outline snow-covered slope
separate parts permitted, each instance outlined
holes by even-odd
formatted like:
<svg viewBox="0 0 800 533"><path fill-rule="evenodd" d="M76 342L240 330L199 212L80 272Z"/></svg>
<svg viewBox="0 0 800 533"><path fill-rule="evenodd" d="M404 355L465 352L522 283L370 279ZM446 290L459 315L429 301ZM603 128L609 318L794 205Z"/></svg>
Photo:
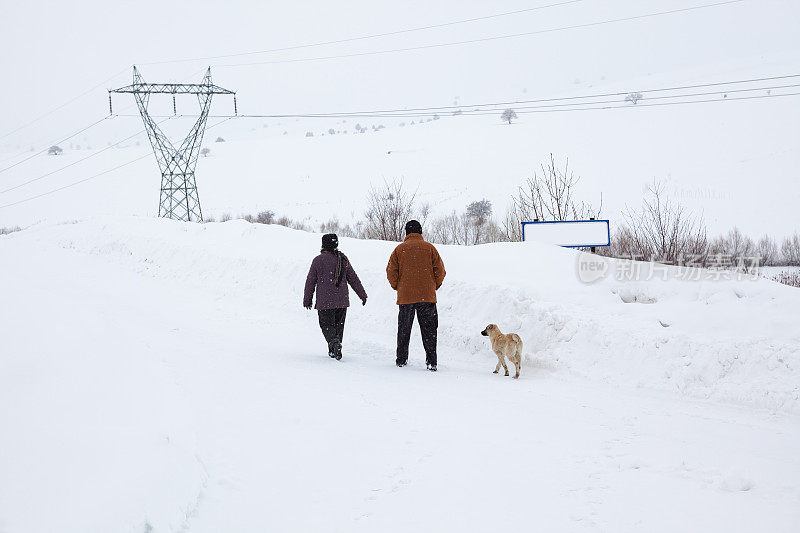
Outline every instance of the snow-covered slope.
<svg viewBox="0 0 800 533"><path fill-rule="evenodd" d="M555 247L515 244L439 248L449 273L440 294L440 373L423 372L421 343L414 337L410 367L393 366L396 308L383 271L392 243L343 239L342 247L355 265L370 296L367 307L351 307L345 334L345 359L340 363L327 358L314 316L299 305L307 264L318 249L319 235L237 221L200 225L145 218L116 217L35 228L0 237L0 331L3 341L0 375L0 449L0 530L15 532L67 530L94 531L432 530L481 531L499 529L651 531L687 530L792 531L800 519L800 464L794 451L799 437L800 379L798 375L800 291L767 281L618 281L614 275L591 285L577 279L577 253ZM491 374L495 360L479 331L490 321L523 336L526 359L519 382Z"/></svg>
<svg viewBox="0 0 800 533"><path fill-rule="evenodd" d="M399 118L390 122L381 119L299 123L241 132L248 119L230 120L207 132L205 145L211 149L210 157L199 158L196 180L204 213L211 216L251 214L267 209L314 225L337 217L343 224L362 219L369 187L401 179L409 191L416 192L419 204L430 203L434 217L463 211L468 203L485 198L492 201L497 219L502 220L513 194L553 154L561 167L568 157L571 169L579 176L578 198L598 205L602 196L603 214L616 225L625 206L640 206L644 188L658 178L673 199L705 217L711 234L726 232L734 226L755 237L768 233L779 239L798 230L793 212L800 199L794 169L800 167L800 154L794 141L800 136L800 113L792 97L735 102L523 115L517 124L502 124L497 116L445 116L435 121L399 127ZM59 222L100 215L157 215L160 176L145 136L120 148L112 148L84 162L75 163L93 151L68 149L62 157L41 156L0 174L0 226L27 225L42 221ZM121 139L142 128L139 118L116 118L99 127L126 126L112 139ZM163 126L177 138L183 138L193 119L170 120ZM353 135L355 121L365 126L387 122L386 129ZM690 84L718 80L698 75L681 79ZM606 85L596 91L626 91L627 84ZM144 158L107 174L95 175L139 158ZM330 128L350 133L319 136ZM41 179L12 190L6 190L48 174ZM316 131L314 138L303 137L306 130ZM225 143L213 142L219 135L227 139ZM289 127L288 136L277 133ZM65 170L49 174L71 163Z"/></svg>

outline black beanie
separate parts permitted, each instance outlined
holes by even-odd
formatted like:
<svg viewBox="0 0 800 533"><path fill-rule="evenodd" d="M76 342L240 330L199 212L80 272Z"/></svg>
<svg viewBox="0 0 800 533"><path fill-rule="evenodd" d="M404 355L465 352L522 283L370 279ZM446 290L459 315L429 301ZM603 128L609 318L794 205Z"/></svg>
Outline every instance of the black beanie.
<svg viewBox="0 0 800 533"><path fill-rule="evenodd" d="M338 246L338 238L336 234L330 233L332 234L327 234L323 235L322 240L322 250L327 251L335 251Z"/></svg>
<svg viewBox="0 0 800 533"><path fill-rule="evenodd" d="M422 227L420 222L416 220L411 220L406 223L405 227L406 235L414 233L421 234L422 232Z"/></svg>

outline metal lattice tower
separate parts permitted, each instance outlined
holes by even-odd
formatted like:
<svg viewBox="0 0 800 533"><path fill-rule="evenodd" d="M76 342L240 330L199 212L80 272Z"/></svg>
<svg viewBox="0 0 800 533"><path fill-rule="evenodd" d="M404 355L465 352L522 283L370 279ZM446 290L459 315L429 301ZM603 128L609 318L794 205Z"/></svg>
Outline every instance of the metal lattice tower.
<svg viewBox="0 0 800 533"><path fill-rule="evenodd" d="M212 83L210 66L200 84L145 83L135 65L133 71L133 84L109 91L109 106L111 111L111 93L133 93L137 104L162 175L159 205L159 217L188 221L202 221L202 214L195 179L195 171L213 94L234 94L234 112L236 113L235 92L217 86ZM196 94L200 105L200 115L177 150L148 113L148 105L151 94L173 94L173 113L176 113L175 94Z"/></svg>

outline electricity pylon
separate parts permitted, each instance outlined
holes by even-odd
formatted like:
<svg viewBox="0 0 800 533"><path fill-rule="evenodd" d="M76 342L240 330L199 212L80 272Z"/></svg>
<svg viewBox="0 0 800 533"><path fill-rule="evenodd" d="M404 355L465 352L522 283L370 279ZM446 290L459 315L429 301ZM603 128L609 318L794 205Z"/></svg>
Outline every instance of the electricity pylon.
<svg viewBox="0 0 800 533"><path fill-rule="evenodd" d="M109 108L111 113L111 93L133 93L159 166L162 175L159 205L159 217L188 221L202 221L202 214L195 179L195 171L213 94L234 94L234 113L237 114L235 92L217 86L212 83L210 66L200 84L150 83L144 82L137 68L133 66L133 84L109 91ZM173 94L173 112L176 112L175 94L193 94L197 95L201 110L198 118L187 136L176 150L174 146L149 114L147 108L151 94Z"/></svg>

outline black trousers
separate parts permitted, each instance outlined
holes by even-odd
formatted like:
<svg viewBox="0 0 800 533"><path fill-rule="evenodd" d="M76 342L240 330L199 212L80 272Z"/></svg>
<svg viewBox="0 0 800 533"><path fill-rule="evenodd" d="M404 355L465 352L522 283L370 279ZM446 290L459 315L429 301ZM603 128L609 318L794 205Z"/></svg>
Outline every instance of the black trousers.
<svg viewBox="0 0 800 533"><path fill-rule="evenodd" d="M330 351L334 351L333 348L335 342L341 343L343 338L343 334L346 316L347 308L337 308L333 309L318 310L319 324Z"/></svg>
<svg viewBox="0 0 800 533"><path fill-rule="evenodd" d="M426 302L406 304L399 305L396 363L407 363L410 338L415 313L420 327L423 345L426 353L426 364L437 365L437 355L436 351L437 343L438 316L436 303Z"/></svg>

